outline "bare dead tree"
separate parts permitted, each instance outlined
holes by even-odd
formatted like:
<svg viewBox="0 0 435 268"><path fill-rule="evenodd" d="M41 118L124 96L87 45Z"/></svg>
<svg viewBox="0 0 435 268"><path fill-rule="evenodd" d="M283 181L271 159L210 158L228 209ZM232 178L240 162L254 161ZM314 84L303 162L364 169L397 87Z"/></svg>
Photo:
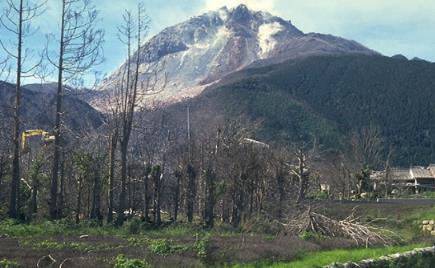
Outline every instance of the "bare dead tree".
<svg viewBox="0 0 435 268"><path fill-rule="evenodd" d="M291 170L294 175L298 178L299 182L299 189L297 199L297 203L298 203L302 202L305 198L305 197L307 190L310 173L309 167L307 163L307 156L303 149L298 149L295 155L297 159L297 166Z"/></svg>
<svg viewBox="0 0 435 268"><path fill-rule="evenodd" d="M354 155L355 160L360 164L362 168L368 167L369 168L374 168L379 165L381 159L383 147L383 141L382 134L380 128L376 126L370 125L371 126L364 127L360 130L353 133L351 140L351 145L352 151Z"/></svg>
<svg viewBox="0 0 435 268"><path fill-rule="evenodd" d="M297 145L293 151L294 151L295 164L289 164L290 171L298 180L299 184L298 186L297 203L301 203L305 199L308 189L310 176L313 172L312 163L321 156L318 147L315 137L312 142L302 143L304 144Z"/></svg>
<svg viewBox="0 0 435 268"><path fill-rule="evenodd" d="M19 217L21 204L20 203L20 149L19 145L20 141L20 130L21 132L20 121L21 91L21 86L22 78L30 75L40 63L40 61L30 66L24 66L24 62L29 61L32 52L24 47L25 38L32 34L32 27L31 23L34 18L42 14L44 5L46 1L35 3L28 0L22 0L16 1L10 0L6 0L6 6L0 19L0 26L5 29L12 35L15 40L13 43L17 53L12 52L4 41L0 40L0 45L7 55L16 61L16 78L15 82L16 86L14 112L13 149L12 172L11 189L9 207L9 216L13 218Z"/></svg>
<svg viewBox="0 0 435 268"><path fill-rule="evenodd" d="M181 167L175 170L174 174L175 180L176 178L174 194L173 199L174 207L173 214L173 218L174 222L177 222L179 212L180 202L181 181L182 176L183 176Z"/></svg>
<svg viewBox="0 0 435 268"><path fill-rule="evenodd" d="M386 161L385 162L385 175L384 179L385 187L385 198L388 198L391 188L391 183L392 185L391 178L391 161L394 150L390 146Z"/></svg>
<svg viewBox="0 0 435 268"><path fill-rule="evenodd" d="M372 169L378 167L381 162L381 160L383 149L383 139L382 134L380 128L372 125L368 126L361 129L361 130L353 133L351 140L351 146L354 159L358 166L355 176L357 180L357 185L358 194L361 194L363 190L368 190L369 184L368 180Z"/></svg>
<svg viewBox="0 0 435 268"><path fill-rule="evenodd" d="M131 135L135 118L135 114L139 104L143 104L144 99L148 96L157 94L164 89L166 82L166 76L161 77L163 67L157 63L153 64L151 63L146 66L141 65L141 60L143 56L141 45L144 38L148 32L150 21L145 12L143 3L138 3L137 14L135 18L130 11L126 11L123 17L124 21L123 25L118 28L120 39L127 47L127 61L122 68L124 75L123 82L118 92L121 106L119 111L120 125L119 139L121 163L121 186L117 211L117 219L116 223L118 226L123 224L127 197L126 192L127 170L127 157ZM132 53L134 43L136 43L136 51L134 55Z"/></svg>
<svg viewBox="0 0 435 268"><path fill-rule="evenodd" d="M59 217L58 204L58 186L60 155L62 150L62 128L64 85L70 81L77 79L88 71L97 64L102 61L102 44L104 40L104 33L102 29L97 28L98 20L98 13L88 0L62 0L62 9L61 13L59 38L57 38L59 49L58 53L49 53L47 48L46 56L48 60L57 70L58 74L57 83L56 106L56 116L54 130L55 141L53 157L53 163L50 193L50 216L53 220ZM57 39L53 35L48 39ZM48 41L47 47L50 45Z"/></svg>
<svg viewBox="0 0 435 268"><path fill-rule="evenodd" d="M276 182L277 192L278 196L277 211L277 215L276 213L277 218L283 218L284 202L288 189L286 189L288 177L289 177L287 163L289 162L288 158L290 154L285 148L278 148L273 151L270 158L270 164L274 178Z"/></svg>

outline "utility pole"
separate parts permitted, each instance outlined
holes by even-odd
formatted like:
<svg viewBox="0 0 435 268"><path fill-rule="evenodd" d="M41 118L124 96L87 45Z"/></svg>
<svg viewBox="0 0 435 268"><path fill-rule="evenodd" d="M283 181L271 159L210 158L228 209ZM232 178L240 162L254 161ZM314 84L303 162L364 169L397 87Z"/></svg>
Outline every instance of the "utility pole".
<svg viewBox="0 0 435 268"><path fill-rule="evenodd" d="M187 133L188 137L189 149L189 154L190 152L190 144L191 140L190 131L190 105L188 105L187 108Z"/></svg>

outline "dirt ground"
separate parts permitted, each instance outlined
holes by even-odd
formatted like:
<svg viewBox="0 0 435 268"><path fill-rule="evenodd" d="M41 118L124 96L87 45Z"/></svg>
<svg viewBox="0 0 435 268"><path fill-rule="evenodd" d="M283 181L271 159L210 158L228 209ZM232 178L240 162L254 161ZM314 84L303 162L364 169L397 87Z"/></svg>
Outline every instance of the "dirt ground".
<svg viewBox="0 0 435 268"><path fill-rule="evenodd" d="M200 258L195 251L190 249L178 252L172 252L168 254L156 254L150 251L149 247L144 244L132 244L130 238L91 236L85 238L75 237L43 237L21 238L5 237L0 235L0 260L6 259L16 261L23 267L36 267L39 258L50 254L57 262L53 267L58 267L63 260L68 259L72 260L69 265L65 265L61 267L93 267L97 268L113 267L113 261L116 256L123 254L128 257L144 259L155 267L191 267L218 266L224 263L249 263L266 260L277 261L285 261L292 260L302 252L306 252L339 248L348 248L353 246L353 241L338 238L330 239L315 239L306 241L298 237L281 235L277 236L246 234L222 235L211 235L207 258ZM400 202L396 203L352 202L325 202L321 204L312 204L319 207L320 212L335 218L344 218L354 211L358 214L367 217L391 217L397 220L404 217L417 208L433 207L433 204L405 204ZM195 243L195 235L187 236L173 237L169 238L172 244L184 245L191 248ZM46 245L44 241L49 241L54 245L75 245L71 248Z"/></svg>
<svg viewBox="0 0 435 268"><path fill-rule="evenodd" d="M157 267L201 267L210 264L220 264L224 259L226 263L243 262L254 262L266 259L276 261L291 260L301 252L314 251L337 247L351 247L353 242L343 239L334 239L318 241L306 241L294 236L267 237L255 235L241 235L232 237L212 237L209 249L210 253L206 261L202 260L192 251L163 255L153 254L144 246L129 246L127 240L121 238L99 237L89 237L85 239L67 237L45 237L33 238L31 243L24 244L17 238L10 238L4 237L0 238L0 259L16 260L23 267L35 267L39 258L50 254L57 262L56 268L64 259L72 259L75 266L68 265L63 267L112 267L111 260L114 256L121 254L131 257L143 259ZM47 239L61 243L65 241L79 243L95 247L95 250L65 249L39 249L31 246L39 244ZM173 238L173 243L186 244L193 244L196 240L184 237L185 238Z"/></svg>

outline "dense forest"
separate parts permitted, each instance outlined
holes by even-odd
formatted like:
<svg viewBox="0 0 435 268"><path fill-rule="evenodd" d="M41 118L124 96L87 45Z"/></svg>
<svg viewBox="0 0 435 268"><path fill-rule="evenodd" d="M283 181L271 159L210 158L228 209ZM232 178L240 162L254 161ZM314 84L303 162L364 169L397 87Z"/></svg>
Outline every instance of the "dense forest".
<svg viewBox="0 0 435 268"><path fill-rule="evenodd" d="M419 60L410 60L380 56L351 56L319 56L289 61L282 64L256 69L250 69L231 75L221 83L208 90L192 101L191 107L197 107L199 115L204 110L212 111L212 115L219 114L231 119L243 113L252 121L260 123L262 127L257 132L259 139L286 144L316 139L323 145L325 150L347 150L353 133L358 132L363 128L372 126L380 129L384 144L382 152L385 159L391 150L391 163L398 166L425 165L435 161L433 153L435 137L434 106L430 100L434 98L435 78L435 64Z"/></svg>

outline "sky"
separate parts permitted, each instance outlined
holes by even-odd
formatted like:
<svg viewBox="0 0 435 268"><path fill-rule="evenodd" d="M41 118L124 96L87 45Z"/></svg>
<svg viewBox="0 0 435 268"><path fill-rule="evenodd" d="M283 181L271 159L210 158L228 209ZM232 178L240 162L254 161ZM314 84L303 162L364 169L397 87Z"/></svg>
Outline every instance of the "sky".
<svg viewBox="0 0 435 268"><path fill-rule="evenodd" d="M251 9L267 11L286 20L291 20L293 24L303 32L316 32L335 35L356 41L387 56L402 54L410 58L417 57L435 62L435 1L431 0L163 0L145 0L144 4L151 21L150 37L167 27L201 14L209 10L214 10L224 6L233 7L243 3ZM91 0L100 11L101 19L100 25L106 32L106 41L104 45L105 57L105 62L98 67L104 73L109 73L117 68L125 58L125 48L118 40L116 27L121 23L123 10L128 9L134 10L137 5L137 0ZM45 42L44 34L57 32L59 25L56 21L59 16L60 0L48 0L48 5L46 13L35 21L35 25L39 27L39 31L26 43L31 47L37 47ZM3 41L7 41L8 37L0 28L0 37ZM0 0L0 10L5 6L5 0ZM0 51L0 61L5 52Z"/></svg>

